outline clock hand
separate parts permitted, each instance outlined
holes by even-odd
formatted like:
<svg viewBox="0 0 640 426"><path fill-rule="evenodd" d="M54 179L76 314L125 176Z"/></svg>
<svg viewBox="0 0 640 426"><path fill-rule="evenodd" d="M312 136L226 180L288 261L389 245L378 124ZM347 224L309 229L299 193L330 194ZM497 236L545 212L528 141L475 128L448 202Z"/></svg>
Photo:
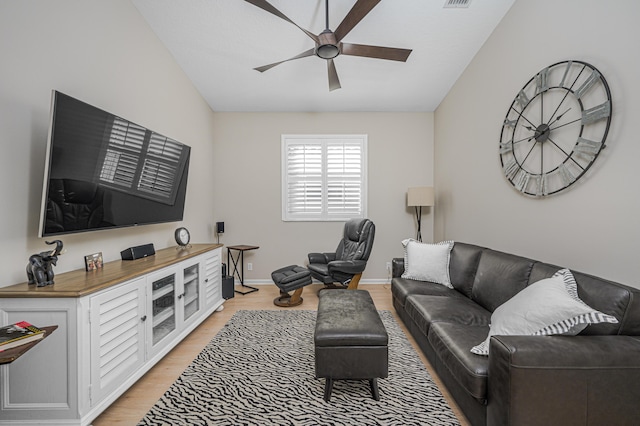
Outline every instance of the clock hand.
<svg viewBox="0 0 640 426"><path fill-rule="evenodd" d="M516 112L516 113L530 124L532 125L530 126L536 126L531 121L520 112L511 106L511 109Z"/></svg>
<svg viewBox="0 0 640 426"><path fill-rule="evenodd" d="M533 136L523 138L517 141L514 141L511 143L516 144L525 141L529 142L530 141L535 137L535 133Z"/></svg>
<svg viewBox="0 0 640 426"><path fill-rule="evenodd" d="M556 114L559 109L571 91L572 92L573 92L573 88L582 74L586 68L586 64L585 64L580 71L571 85L567 90L566 88L566 92L562 99L558 104L555 111L554 112L551 116L552 117ZM550 121L551 122L547 123L548 125L552 122ZM564 87L560 87L558 88L562 88ZM565 113L561 114L562 115Z"/></svg>
<svg viewBox="0 0 640 426"><path fill-rule="evenodd" d="M570 110L572 109L570 108L569 108L561 114L557 116L555 120L553 121L559 121L562 117L563 116Z"/></svg>
<svg viewBox="0 0 640 426"><path fill-rule="evenodd" d="M540 94L540 115L542 121L544 118L544 92L543 92L541 93Z"/></svg>
<svg viewBox="0 0 640 426"><path fill-rule="evenodd" d="M550 128L550 131L552 131L559 128L575 123L582 120L582 118L578 118L578 119L572 121L558 126L553 128Z"/></svg>

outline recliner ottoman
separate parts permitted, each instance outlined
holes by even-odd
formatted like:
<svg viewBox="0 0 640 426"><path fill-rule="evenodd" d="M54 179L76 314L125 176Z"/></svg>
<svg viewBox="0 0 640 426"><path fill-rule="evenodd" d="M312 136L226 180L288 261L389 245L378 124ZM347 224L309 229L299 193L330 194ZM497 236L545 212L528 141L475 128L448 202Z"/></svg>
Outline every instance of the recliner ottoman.
<svg viewBox="0 0 640 426"><path fill-rule="evenodd" d="M300 305L303 301L301 296L304 286L308 285L312 283L311 272L306 268L296 265L289 265L272 272L271 276L273 281L280 288L280 296L274 299L274 305L282 307L291 307ZM288 294L290 291L294 291L293 295Z"/></svg>
<svg viewBox="0 0 640 426"><path fill-rule="evenodd" d="M314 337L316 378L326 378L324 398L327 403L330 399L334 380L369 380L373 399L379 400L377 379L388 377L388 335L369 293L364 290L334 289L336 290L322 290L319 295L319 302Z"/></svg>

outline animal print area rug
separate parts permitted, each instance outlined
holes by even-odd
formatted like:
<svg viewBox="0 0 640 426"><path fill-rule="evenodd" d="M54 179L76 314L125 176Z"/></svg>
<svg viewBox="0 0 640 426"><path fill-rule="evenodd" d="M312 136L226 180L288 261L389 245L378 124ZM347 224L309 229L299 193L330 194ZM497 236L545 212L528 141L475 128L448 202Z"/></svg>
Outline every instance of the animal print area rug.
<svg viewBox="0 0 640 426"><path fill-rule="evenodd" d="M379 311L389 335L389 377L378 381L380 401L372 400L368 381L335 381L330 402L323 400L324 380L315 378L314 349L313 337L316 311L263 310L259 311L238 311L198 356L141 421L139 425L404 425L459 425L458 421L390 311Z"/></svg>

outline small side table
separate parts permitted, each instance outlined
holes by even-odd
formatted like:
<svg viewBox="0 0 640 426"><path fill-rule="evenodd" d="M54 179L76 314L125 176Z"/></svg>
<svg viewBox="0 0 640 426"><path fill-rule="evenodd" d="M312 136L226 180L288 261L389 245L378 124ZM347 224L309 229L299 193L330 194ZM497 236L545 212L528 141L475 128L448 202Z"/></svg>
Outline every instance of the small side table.
<svg viewBox="0 0 640 426"><path fill-rule="evenodd" d="M244 252L246 251L259 249L259 246L245 245L236 245L234 246L227 246L227 264L229 265L230 275L233 276L237 276L242 287L250 288L248 291L244 291L235 290L235 292L244 295L258 291L258 288L250 286L244 284ZM238 252L235 258L231 252L233 250ZM238 270L238 264L240 264L240 270ZM233 270L231 270L231 266L233 263Z"/></svg>

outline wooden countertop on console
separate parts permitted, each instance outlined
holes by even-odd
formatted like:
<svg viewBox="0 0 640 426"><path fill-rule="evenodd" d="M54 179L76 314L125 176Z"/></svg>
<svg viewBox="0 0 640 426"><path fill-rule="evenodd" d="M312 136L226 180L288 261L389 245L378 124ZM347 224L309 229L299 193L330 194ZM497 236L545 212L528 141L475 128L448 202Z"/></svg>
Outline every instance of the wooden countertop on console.
<svg viewBox="0 0 640 426"><path fill-rule="evenodd" d="M155 255L135 260L127 261L120 260L104 263L103 268L92 271L78 270L55 274L53 286L38 287L34 284L30 285L26 282L0 288L0 298L81 297L146 274L207 252L223 246L221 244L193 244L189 249L180 249L173 247L158 250Z"/></svg>

